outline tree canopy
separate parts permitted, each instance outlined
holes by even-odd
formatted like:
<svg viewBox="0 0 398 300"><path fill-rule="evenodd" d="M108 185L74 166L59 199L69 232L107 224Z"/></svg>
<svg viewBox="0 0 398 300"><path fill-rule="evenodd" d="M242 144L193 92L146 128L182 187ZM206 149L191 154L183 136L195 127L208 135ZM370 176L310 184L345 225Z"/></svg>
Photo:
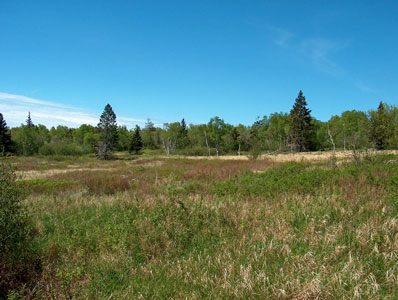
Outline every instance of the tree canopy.
<svg viewBox="0 0 398 300"><path fill-rule="evenodd" d="M106 105L97 126L83 124L78 128L71 128L61 125L48 129L42 124L35 125L29 113L25 123L18 127L8 129L3 116L0 119L0 154L12 151L22 155L78 155L95 152L100 159L110 159L113 151L129 151L136 154L143 149L153 150L157 153L192 155L254 154L263 152L310 151L334 149L351 150L373 147L377 149L398 149L398 107L381 102L376 110L365 111L349 110L332 117L327 121L320 121L311 116L311 112L302 91L300 91L289 113L277 112L257 118L253 124L248 126L240 124L235 127L217 116L202 124L187 124L185 117L179 122L164 123L163 128L156 126L149 118L142 129L129 130L126 126L117 126L116 115L110 104ZM10 149L10 132L12 145Z"/></svg>

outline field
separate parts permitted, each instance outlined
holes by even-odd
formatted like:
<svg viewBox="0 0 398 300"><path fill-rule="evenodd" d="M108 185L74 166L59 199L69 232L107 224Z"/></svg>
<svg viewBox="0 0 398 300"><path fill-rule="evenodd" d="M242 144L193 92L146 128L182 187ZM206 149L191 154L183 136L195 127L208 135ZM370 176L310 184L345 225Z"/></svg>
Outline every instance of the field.
<svg viewBox="0 0 398 300"><path fill-rule="evenodd" d="M116 160L100 161L93 157L11 158L12 163L16 166L20 182L27 190L26 205L38 231L37 240L42 258L42 271L33 286L22 291L38 299L352 299L398 299L398 163L385 163L398 157L396 153L360 153L355 161L350 153L339 153L335 158L328 153L323 155L318 154L267 156L257 160L237 159L201 159L119 155Z"/></svg>

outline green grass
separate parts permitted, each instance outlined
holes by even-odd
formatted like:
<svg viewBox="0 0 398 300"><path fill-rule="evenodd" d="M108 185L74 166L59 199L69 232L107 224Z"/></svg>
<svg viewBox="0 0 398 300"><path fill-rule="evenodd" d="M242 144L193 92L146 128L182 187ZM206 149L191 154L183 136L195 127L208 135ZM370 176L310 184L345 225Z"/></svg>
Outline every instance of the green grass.
<svg viewBox="0 0 398 300"><path fill-rule="evenodd" d="M34 294L37 299L55 298L60 299L225 299L398 299L398 164L384 164L391 156L379 156L365 161L359 167L349 162L332 169L329 163L292 163L274 164L262 161L197 161L181 159L155 159L121 160L114 162L96 162L97 168L113 166L111 171L91 171L64 173L25 182L34 189L25 202L39 233L37 239L43 258L41 278L35 283ZM120 178L127 180L129 185L120 184ZM95 184L114 189L94 188Z"/></svg>

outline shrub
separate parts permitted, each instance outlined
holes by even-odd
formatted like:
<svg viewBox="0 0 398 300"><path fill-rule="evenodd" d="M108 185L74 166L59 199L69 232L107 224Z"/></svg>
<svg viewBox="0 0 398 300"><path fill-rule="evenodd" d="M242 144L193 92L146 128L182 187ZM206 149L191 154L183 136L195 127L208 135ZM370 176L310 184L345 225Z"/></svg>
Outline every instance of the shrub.
<svg viewBox="0 0 398 300"><path fill-rule="evenodd" d="M191 148L178 149L176 152L176 154L180 155L195 156L208 156L208 149L205 147L189 147ZM211 149L211 155L215 155L215 153L214 149Z"/></svg>
<svg viewBox="0 0 398 300"><path fill-rule="evenodd" d="M89 151L88 149L84 149L81 147L75 144L69 143L52 143L48 144L45 144L39 148L39 154L44 155L81 155L85 153L85 152L88 153Z"/></svg>
<svg viewBox="0 0 398 300"><path fill-rule="evenodd" d="M252 148L248 155L247 155L250 161L251 160L257 160L258 158L261 154L261 150L258 148Z"/></svg>
<svg viewBox="0 0 398 300"><path fill-rule="evenodd" d="M294 163L286 163L274 168L267 170L263 173L258 174L249 172L237 178L232 178L222 182L213 184L215 193L221 196L233 195L238 193L247 196L263 196L269 198L274 198L281 195L292 193L303 195L312 195L317 194L324 185L331 185L335 184L337 179L336 175L339 170L307 169L306 164Z"/></svg>
<svg viewBox="0 0 398 300"><path fill-rule="evenodd" d="M34 193L43 194L55 194L63 192L68 191L79 186L79 182L75 180L52 180L41 178L38 179L26 180L21 183L23 186L27 188L30 192Z"/></svg>
<svg viewBox="0 0 398 300"><path fill-rule="evenodd" d="M35 231L27 214L21 202L22 194L21 188L17 185L15 173L13 167L9 164L4 162L0 162L0 298L6 296L9 291L19 288L23 284L27 284L37 275L40 264L35 251L34 238Z"/></svg>

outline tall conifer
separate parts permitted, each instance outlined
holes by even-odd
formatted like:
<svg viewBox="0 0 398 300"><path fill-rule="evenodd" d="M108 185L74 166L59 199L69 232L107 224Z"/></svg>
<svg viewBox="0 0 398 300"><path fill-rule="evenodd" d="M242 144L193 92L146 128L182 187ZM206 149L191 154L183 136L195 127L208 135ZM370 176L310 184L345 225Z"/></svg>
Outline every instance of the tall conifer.
<svg viewBox="0 0 398 300"><path fill-rule="evenodd" d="M98 146L97 153L98 157L105 160L111 158L112 151L117 145L117 130L116 115L113 110L110 104L107 104L104 109L103 113L101 114L100 121L98 125L101 135L100 141Z"/></svg>
<svg viewBox="0 0 398 300"><path fill-rule="evenodd" d="M392 136L393 132L392 125L388 117L384 103L381 100L377 110L370 112L370 119L371 123L370 128L370 138L374 145L377 150L381 150L386 148L388 141L388 139Z"/></svg>
<svg viewBox="0 0 398 300"><path fill-rule="evenodd" d="M302 91L300 90L289 116L290 118L290 127L291 143L295 150L300 152L305 151L309 151L311 148L313 129L312 121L311 112L307 107L307 103Z"/></svg>
<svg viewBox="0 0 398 300"><path fill-rule="evenodd" d="M143 145L141 136L140 132L140 128L137 124L132 137L129 150L131 153L134 152L136 153L134 154L139 154L139 151L142 149Z"/></svg>
<svg viewBox="0 0 398 300"><path fill-rule="evenodd" d="M3 116L0 112L0 155L3 155L7 153L12 151L12 145L11 136L5 120L3 117Z"/></svg>

